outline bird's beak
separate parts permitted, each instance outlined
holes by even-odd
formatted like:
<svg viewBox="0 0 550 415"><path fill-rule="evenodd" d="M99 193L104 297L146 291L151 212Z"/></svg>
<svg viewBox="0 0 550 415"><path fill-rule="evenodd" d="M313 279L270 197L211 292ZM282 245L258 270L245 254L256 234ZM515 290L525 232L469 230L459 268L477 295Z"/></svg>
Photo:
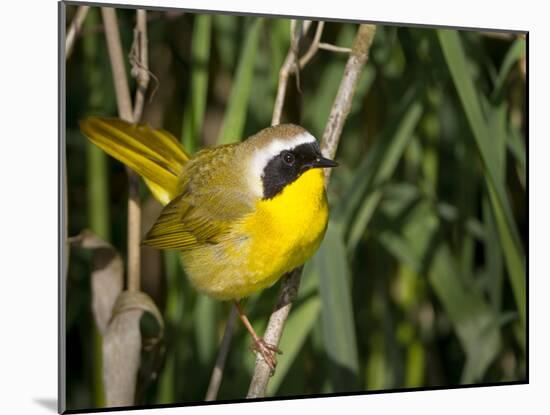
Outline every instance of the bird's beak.
<svg viewBox="0 0 550 415"><path fill-rule="evenodd" d="M339 165L336 161L326 158L322 156L320 156L312 162L311 167L316 168L331 168L336 167Z"/></svg>

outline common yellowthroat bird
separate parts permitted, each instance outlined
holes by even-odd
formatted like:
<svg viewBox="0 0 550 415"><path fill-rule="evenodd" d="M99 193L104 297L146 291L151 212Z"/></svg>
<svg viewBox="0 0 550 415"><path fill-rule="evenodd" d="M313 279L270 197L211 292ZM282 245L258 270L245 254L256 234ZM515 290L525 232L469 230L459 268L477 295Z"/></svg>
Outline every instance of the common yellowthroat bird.
<svg viewBox="0 0 550 415"><path fill-rule="evenodd" d="M80 123L81 132L103 150L142 176L155 198L164 205L162 212L143 240L143 244L162 249L180 249L182 263L189 280L198 291L218 300L234 300L241 319L254 339L254 347L274 370L276 347L267 343L257 336L239 304L240 299L272 285L284 274L305 263L317 251L325 232L328 219L328 207L324 184L323 168L336 167L337 163L322 156L319 145L314 137L300 126L289 124L278 125L264 129L240 143L201 150L190 158L177 139L167 131L153 128L145 124L131 124L118 119L89 117Z"/></svg>

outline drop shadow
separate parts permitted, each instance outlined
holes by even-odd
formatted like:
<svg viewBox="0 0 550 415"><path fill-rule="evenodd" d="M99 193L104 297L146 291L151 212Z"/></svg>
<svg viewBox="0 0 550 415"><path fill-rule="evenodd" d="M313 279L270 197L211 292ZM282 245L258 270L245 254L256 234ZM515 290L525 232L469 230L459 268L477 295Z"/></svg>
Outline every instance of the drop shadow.
<svg viewBox="0 0 550 415"><path fill-rule="evenodd" d="M58 409L57 403L57 399L53 398L35 398L34 401L38 404L47 409L55 413L57 413Z"/></svg>

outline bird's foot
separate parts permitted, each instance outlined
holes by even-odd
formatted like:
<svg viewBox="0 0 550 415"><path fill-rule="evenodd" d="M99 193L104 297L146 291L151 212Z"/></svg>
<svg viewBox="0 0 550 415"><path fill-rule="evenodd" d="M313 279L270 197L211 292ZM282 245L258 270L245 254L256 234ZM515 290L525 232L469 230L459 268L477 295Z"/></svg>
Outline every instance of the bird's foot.
<svg viewBox="0 0 550 415"><path fill-rule="evenodd" d="M252 346L252 350L260 354L262 358L271 369L271 374L273 374L277 363L276 358L276 354L282 354L282 351L275 345L268 343L262 338L257 338Z"/></svg>

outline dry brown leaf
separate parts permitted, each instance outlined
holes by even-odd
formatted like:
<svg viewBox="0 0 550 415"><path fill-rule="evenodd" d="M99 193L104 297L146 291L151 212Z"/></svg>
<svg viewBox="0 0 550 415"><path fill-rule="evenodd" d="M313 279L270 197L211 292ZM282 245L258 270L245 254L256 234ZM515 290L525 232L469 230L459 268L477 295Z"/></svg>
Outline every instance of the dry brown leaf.
<svg viewBox="0 0 550 415"><path fill-rule="evenodd" d="M153 301L150 296L143 292L134 292L124 291L119 296L115 304L113 311L113 318L123 313L134 310L139 310L150 313L155 319L158 325L159 330L156 336L145 339L145 345L154 346L163 337L164 329L164 324L162 315Z"/></svg>
<svg viewBox="0 0 550 415"><path fill-rule="evenodd" d="M141 342L141 336L139 324L143 311L136 309L117 314L107 328L103 341L103 377L107 407L129 406L134 405L136 380L140 364Z"/></svg>
<svg viewBox="0 0 550 415"><path fill-rule="evenodd" d="M100 333L104 335L111 317L114 305L116 300L123 288L123 266L122 259L113 246L88 230L84 230L77 236L69 239L71 245L93 250L92 263L91 286L92 290L92 308L95 321Z"/></svg>
<svg viewBox="0 0 550 415"><path fill-rule="evenodd" d="M107 329L103 343L104 366L103 371L107 405L112 406L128 406L134 404L135 384L140 364L140 356L142 345L142 341L139 322L143 312L149 312L154 316L159 327L158 336L143 341L145 348L153 346L159 341L163 334L164 325L161 313L148 295L142 292L134 292L124 291L119 295L113 310L113 317Z"/></svg>
<svg viewBox="0 0 550 415"><path fill-rule="evenodd" d="M75 237L69 239L71 245L93 250L91 283L92 287L92 305L95 321L103 337L103 378L107 407L129 406L134 404L137 374L139 369L142 345L142 339L140 329L140 320L144 311L152 314L157 322L159 330L155 337L144 339L143 343L146 350L157 344L163 335L164 327L162 315L151 298L143 292L135 292L123 291L123 264L120 256L112 246L90 231L86 230Z"/></svg>

